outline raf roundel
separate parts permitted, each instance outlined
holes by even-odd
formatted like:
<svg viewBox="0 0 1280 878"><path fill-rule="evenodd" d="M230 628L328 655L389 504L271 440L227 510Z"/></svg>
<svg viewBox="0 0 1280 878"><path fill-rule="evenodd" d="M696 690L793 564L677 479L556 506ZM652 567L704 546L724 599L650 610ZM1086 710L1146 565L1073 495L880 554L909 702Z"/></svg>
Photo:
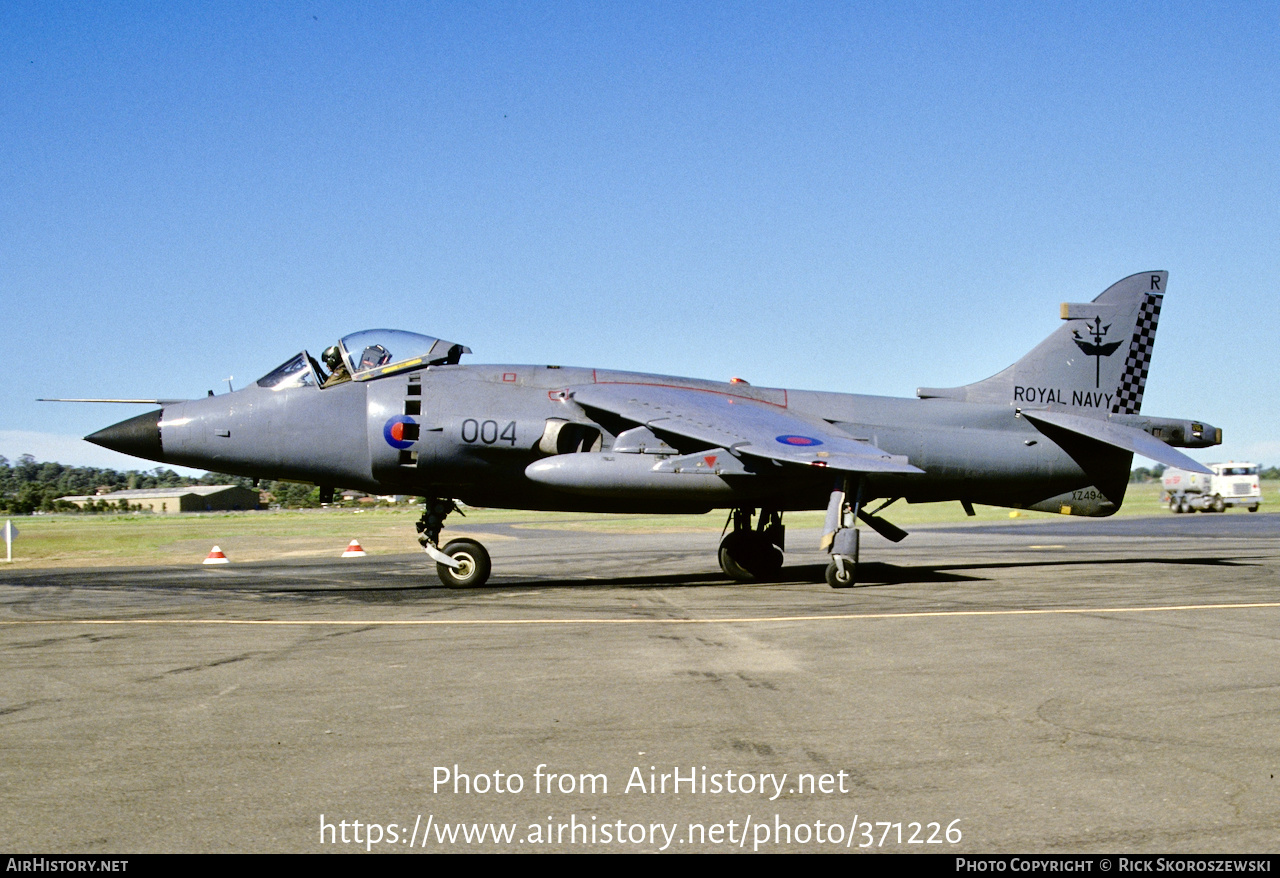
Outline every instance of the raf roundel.
<svg viewBox="0 0 1280 878"><path fill-rule="evenodd" d="M397 416L388 420L384 426L383 434L387 443L394 448L402 450L410 448L413 444L413 440L405 438L405 424L417 424L410 416Z"/></svg>
<svg viewBox="0 0 1280 878"><path fill-rule="evenodd" d="M812 437L790 434L785 434L776 437L776 441L786 445L800 447L818 446L824 443L820 440Z"/></svg>

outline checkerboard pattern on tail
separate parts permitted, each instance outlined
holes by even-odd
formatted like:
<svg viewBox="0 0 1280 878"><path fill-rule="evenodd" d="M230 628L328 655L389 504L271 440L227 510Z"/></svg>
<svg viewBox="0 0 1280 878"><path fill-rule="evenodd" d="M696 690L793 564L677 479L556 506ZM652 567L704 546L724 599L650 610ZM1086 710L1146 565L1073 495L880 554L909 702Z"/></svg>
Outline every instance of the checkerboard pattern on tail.
<svg viewBox="0 0 1280 878"><path fill-rule="evenodd" d="M1115 402L1112 408L1112 413L1135 414L1139 413L1151 358L1162 300L1162 296L1148 294L1142 303Z"/></svg>

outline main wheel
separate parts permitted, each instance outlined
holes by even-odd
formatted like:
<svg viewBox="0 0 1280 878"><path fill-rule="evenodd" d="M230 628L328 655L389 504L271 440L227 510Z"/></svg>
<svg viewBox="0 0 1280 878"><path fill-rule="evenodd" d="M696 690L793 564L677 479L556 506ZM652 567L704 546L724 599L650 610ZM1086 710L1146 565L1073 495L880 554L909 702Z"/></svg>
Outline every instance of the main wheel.
<svg viewBox="0 0 1280 878"><path fill-rule="evenodd" d="M1169 510L1173 513L1177 514L1181 512L1180 504L1176 497L1170 497L1168 504Z"/></svg>
<svg viewBox="0 0 1280 878"><path fill-rule="evenodd" d="M1226 507L1224 502L1220 495L1215 495L1212 504L1212 508L1214 512L1220 513L1224 512Z"/></svg>
<svg viewBox="0 0 1280 878"><path fill-rule="evenodd" d="M742 582L771 579L777 576L783 565L783 552L756 531L734 531L725 536L719 547L719 561L723 572L732 579Z"/></svg>
<svg viewBox="0 0 1280 878"><path fill-rule="evenodd" d="M488 552L480 543L466 539L458 539L450 542L442 548L443 553L457 560L460 565L456 570L442 563L437 563L437 573L445 586L455 588L477 588L484 585L491 573L491 561Z"/></svg>
<svg viewBox="0 0 1280 878"><path fill-rule="evenodd" d="M827 584L833 588L848 588L855 585L854 564L846 562L842 570L839 564L834 559L827 565L825 576Z"/></svg>

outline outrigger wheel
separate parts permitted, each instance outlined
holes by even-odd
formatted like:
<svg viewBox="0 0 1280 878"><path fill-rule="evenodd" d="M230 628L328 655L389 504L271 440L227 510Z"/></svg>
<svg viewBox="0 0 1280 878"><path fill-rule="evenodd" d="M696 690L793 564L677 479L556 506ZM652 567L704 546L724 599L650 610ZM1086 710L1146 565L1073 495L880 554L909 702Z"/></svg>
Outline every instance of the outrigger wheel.
<svg viewBox="0 0 1280 878"><path fill-rule="evenodd" d="M856 585L856 562L850 561L840 561L833 559L829 563L825 571L825 578L828 585L835 589L849 588Z"/></svg>
<svg viewBox="0 0 1280 878"><path fill-rule="evenodd" d="M418 540L428 555L437 562L437 572L444 586L458 588L477 588L483 586L491 574L491 559L486 549L478 542L468 539L451 540L441 551L438 544L439 537L445 518L451 513L458 510L454 500L439 498L424 498L425 510L416 525L419 535Z"/></svg>

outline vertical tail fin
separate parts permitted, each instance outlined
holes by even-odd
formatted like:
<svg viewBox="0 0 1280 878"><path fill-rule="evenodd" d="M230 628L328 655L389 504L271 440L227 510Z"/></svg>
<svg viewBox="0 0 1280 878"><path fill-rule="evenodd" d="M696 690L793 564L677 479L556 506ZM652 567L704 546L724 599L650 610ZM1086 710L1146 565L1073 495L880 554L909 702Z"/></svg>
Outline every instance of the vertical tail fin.
<svg viewBox="0 0 1280 878"><path fill-rule="evenodd" d="M1135 274L1117 282L1088 304L1064 303L1060 308L1064 324L1013 365L986 380L955 388L918 388L917 395L922 398L947 398L980 403L1015 405L1030 409L1061 410L1102 417L1109 413L1137 414L1140 409L1168 272L1155 271Z"/></svg>

